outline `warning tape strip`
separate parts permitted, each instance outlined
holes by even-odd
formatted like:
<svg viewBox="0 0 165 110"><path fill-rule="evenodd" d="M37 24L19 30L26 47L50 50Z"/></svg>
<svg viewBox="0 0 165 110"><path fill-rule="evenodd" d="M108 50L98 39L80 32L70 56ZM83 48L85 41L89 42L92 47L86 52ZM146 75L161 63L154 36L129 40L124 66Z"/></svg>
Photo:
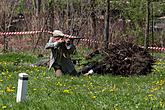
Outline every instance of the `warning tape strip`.
<svg viewBox="0 0 165 110"><path fill-rule="evenodd" d="M44 33L53 34L53 32L49 31L26 31L24 32L0 32L0 34L1 36L6 35L25 35L30 34L28 35L32 34L36 34L44 32ZM72 38L78 38L75 36L64 34L65 37Z"/></svg>
<svg viewBox="0 0 165 110"><path fill-rule="evenodd" d="M1 31L0 35L20 35L33 34L41 33L43 31L26 31L24 32L6 32L2 33Z"/></svg>
<svg viewBox="0 0 165 110"><path fill-rule="evenodd" d="M165 48L163 47L148 47L148 49L161 51L165 51Z"/></svg>
<svg viewBox="0 0 165 110"><path fill-rule="evenodd" d="M0 32L0 36L7 35L23 35L32 34L36 34L44 32L44 33L53 34L53 32L49 31L27 31L23 32ZM165 48L163 47L148 47L148 49L161 51L165 51ZM79 39L82 41L93 43L100 43L100 42L95 40L89 39ZM72 38L78 38L75 36L64 34L65 37Z"/></svg>

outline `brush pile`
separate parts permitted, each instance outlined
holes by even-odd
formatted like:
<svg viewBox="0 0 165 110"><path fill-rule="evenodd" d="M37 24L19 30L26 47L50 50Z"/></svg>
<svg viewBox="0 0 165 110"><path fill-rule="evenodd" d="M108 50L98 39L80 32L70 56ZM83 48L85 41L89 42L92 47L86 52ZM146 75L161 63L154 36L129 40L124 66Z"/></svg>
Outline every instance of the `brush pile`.
<svg viewBox="0 0 165 110"><path fill-rule="evenodd" d="M106 64L108 68L107 67L107 72L116 75L128 76L133 75L145 75L151 72L152 71L152 67L155 61L148 51L147 50L136 45L128 42L121 42L121 43L110 46L110 48L102 51L105 51L102 53L106 53L106 57L103 61L102 63Z"/></svg>

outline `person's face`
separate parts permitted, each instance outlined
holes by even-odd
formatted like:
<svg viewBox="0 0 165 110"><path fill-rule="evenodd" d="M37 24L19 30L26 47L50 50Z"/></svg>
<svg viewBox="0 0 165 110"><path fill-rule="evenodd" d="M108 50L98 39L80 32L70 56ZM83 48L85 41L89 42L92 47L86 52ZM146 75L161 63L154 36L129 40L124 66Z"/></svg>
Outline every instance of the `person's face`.
<svg viewBox="0 0 165 110"><path fill-rule="evenodd" d="M60 37L56 37L53 39L57 40L62 39Z"/></svg>
<svg viewBox="0 0 165 110"><path fill-rule="evenodd" d="M53 39L53 43L54 42L58 41L62 38L58 37L54 37Z"/></svg>

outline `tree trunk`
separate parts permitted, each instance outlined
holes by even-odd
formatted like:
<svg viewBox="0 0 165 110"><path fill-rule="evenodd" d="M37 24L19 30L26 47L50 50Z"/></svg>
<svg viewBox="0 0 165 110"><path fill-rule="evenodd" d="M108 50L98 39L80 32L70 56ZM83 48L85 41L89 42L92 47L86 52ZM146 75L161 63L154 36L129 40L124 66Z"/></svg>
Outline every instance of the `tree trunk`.
<svg viewBox="0 0 165 110"><path fill-rule="evenodd" d="M4 35L3 42L4 48L3 49L4 53L6 53L8 49L8 40L6 35ZM3 15L3 19L2 24L3 22L2 26L3 32L6 32L6 12L4 10Z"/></svg>
<svg viewBox="0 0 165 110"><path fill-rule="evenodd" d="M96 18L95 5L95 0L91 0L91 4L90 2L91 6L91 14L92 28L92 39L96 41L97 41L96 30L96 23L97 25ZM97 48L97 44L95 44L96 49Z"/></svg>
<svg viewBox="0 0 165 110"><path fill-rule="evenodd" d="M149 45L149 26L150 18L149 20L150 16L150 4L149 0L147 0L146 7L146 28L145 32L146 30L145 35L144 48L145 46L146 50Z"/></svg>
<svg viewBox="0 0 165 110"><path fill-rule="evenodd" d="M41 0L34 0L35 7L36 15L38 18L40 13L41 7Z"/></svg>
<svg viewBox="0 0 165 110"><path fill-rule="evenodd" d="M107 4L106 13L105 19L106 17L105 22L104 36L104 48L107 49L108 48L109 40L109 28L110 14L110 0L107 0Z"/></svg>
<svg viewBox="0 0 165 110"><path fill-rule="evenodd" d="M49 21L48 19L49 23L48 22L49 25L49 30L52 31L54 30L54 0L52 0L49 4L49 13L50 17L49 15Z"/></svg>

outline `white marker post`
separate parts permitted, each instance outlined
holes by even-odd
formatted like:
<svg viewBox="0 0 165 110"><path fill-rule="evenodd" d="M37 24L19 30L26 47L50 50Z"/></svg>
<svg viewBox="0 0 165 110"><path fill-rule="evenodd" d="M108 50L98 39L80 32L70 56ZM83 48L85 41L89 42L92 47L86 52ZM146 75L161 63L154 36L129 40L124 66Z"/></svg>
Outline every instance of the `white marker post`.
<svg viewBox="0 0 165 110"><path fill-rule="evenodd" d="M28 78L28 74L24 73L20 73L19 75L18 84L17 91L17 95L16 102L20 102L26 99L27 92Z"/></svg>

